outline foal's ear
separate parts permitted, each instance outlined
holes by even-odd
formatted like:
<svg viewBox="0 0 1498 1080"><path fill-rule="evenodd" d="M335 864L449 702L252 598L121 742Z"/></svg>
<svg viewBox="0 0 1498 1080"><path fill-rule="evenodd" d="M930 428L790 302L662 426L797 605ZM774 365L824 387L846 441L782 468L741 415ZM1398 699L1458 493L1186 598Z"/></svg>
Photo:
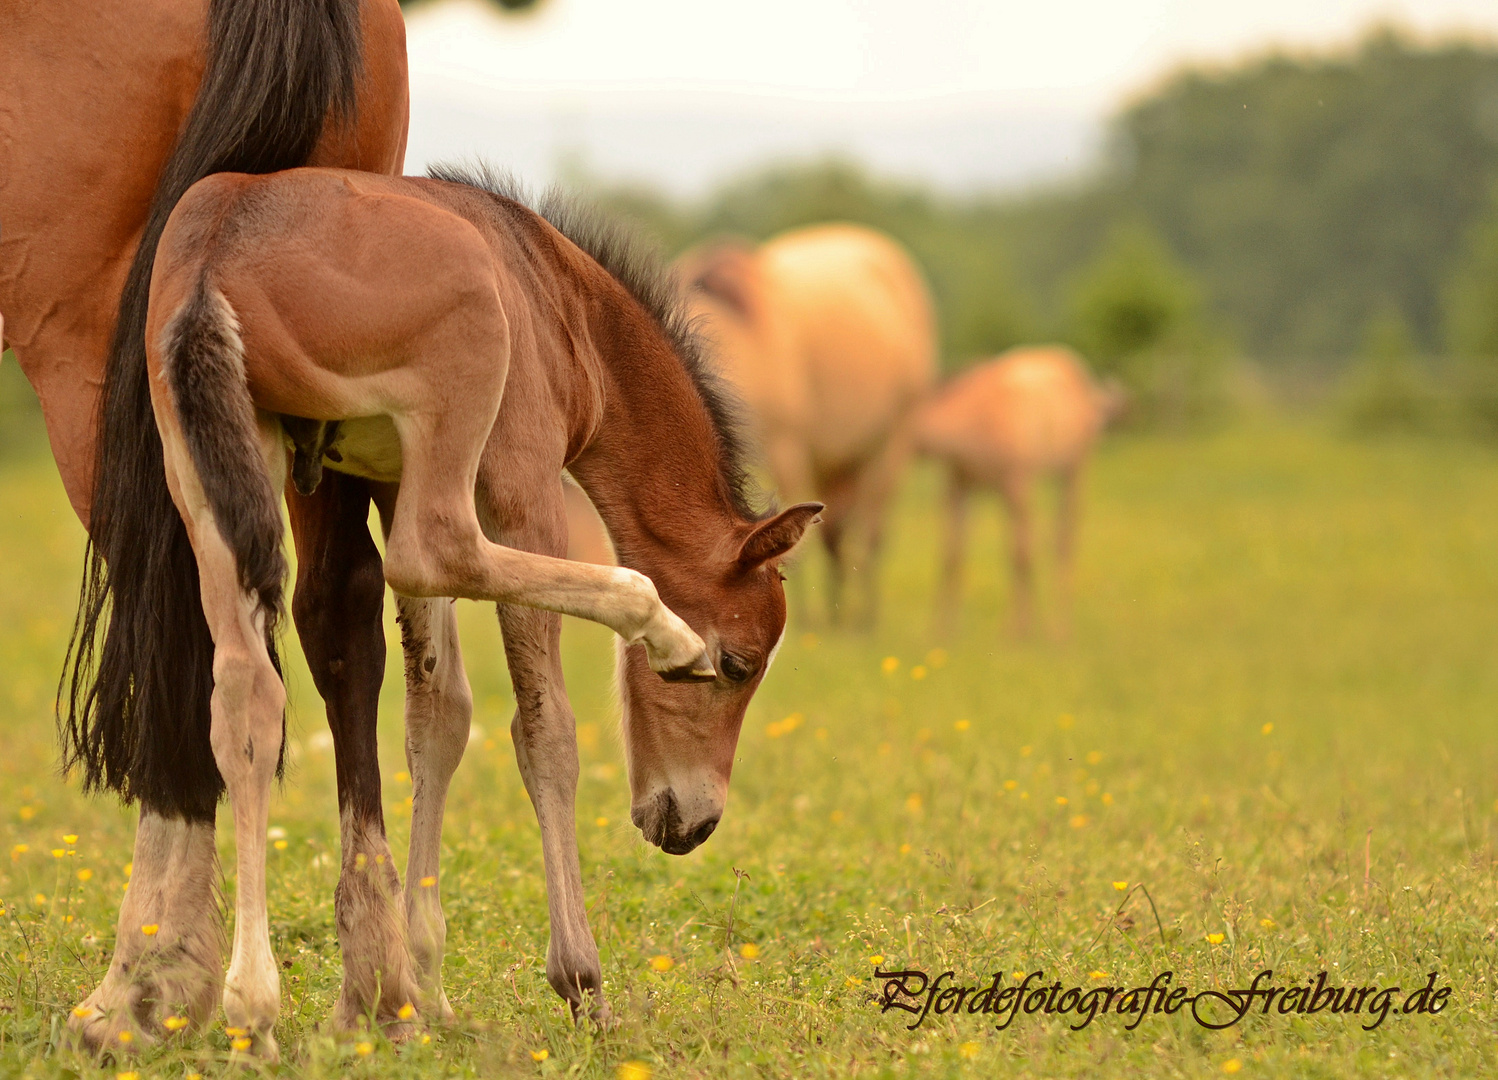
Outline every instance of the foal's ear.
<svg viewBox="0 0 1498 1080"><path fill-rule="evenodd" d="M824 508L823 503L807 502L797 504L758 524L743 542L737 560L740 567L748 570L785 555L799 542L808 526L819 520L817 516Z"/></svg>

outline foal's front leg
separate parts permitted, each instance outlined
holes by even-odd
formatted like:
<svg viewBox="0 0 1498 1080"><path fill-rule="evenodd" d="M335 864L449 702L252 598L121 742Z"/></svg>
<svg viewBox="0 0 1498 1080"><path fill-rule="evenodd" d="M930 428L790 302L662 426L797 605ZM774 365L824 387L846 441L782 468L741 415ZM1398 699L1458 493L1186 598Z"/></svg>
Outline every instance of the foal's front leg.
<svg viewBox="0 0 1498 1080"><path fill-rule="evenodd" d="M579 770L574 718L565 690L560 657L560 616L543 610L507 605L497 606L517 705L511 728L518 764L541 830L551 932L547 956L547 981L567 1001L575 1017L586 1015L600 1022L607 1022L610 1013L603 997L598 950L587 921L576 836L575 801Z"/></svg>

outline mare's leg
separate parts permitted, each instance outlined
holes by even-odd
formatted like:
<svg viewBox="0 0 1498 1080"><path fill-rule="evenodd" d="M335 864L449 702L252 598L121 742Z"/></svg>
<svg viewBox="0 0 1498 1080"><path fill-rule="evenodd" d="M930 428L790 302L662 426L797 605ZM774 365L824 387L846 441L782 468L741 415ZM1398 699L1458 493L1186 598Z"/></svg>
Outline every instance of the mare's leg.
<svg viewBox="0 0 1498 1080"><path fill-rule="evenodd" d="M1010 523L1010 553L1012 573L1014 611L1013 623L1016 634L1023 637L1030 633L1034 610L1033 523L1033 484L1031 478L1020 470L1008 472L1001 481L1000 490L1009 513Z"/></svg>
<svg viewBox="0 0 1498 1080"><path fill-rule="evenodd" d="M407 686L405 713L407 760L413 786L411 833L406 880L405 907L414 962L427 1015L449 1021L453 1016L440 980L447 931L439 893L441 836L448 786L468 744L473 700L461 657L454 604L450 599L417 599L397 597Z"/></svg>
<svg viewBox="0 0 1498 1080"><path fill-rule="evenodd" d="M1080 513L1081 465L1077 464L1063 469L1058 477L1058 503L1055 540L1056 550L1058 603L1061 634L1069 635L1076 537Z"/></svg>
<svg viewBox="0 0 1498 1080"><path fill-rule="evenodd" d="M847 572L847 539L853 523L856 488L853 473L844 473L822 478L817 495L825 504L820 532L827 556L826 588L828 622L834 625L847 624L849 612L845 611Z"/></svg>
<svg viewBox="0 0 1498 1080"><path fill-rule="evenodd" d="M966 521L969 486L966 479L955 466L949 472L947 500L948 504L947 527L942 566L942 578L938 591L937 625L941 631L950 634L956 630L961 610L962 576L965 551Z"/></svg>
<svg viewBox="0 0 1498 1080"><path fill-rule="evenodd" d="M191 819L142 806L135 840L131 876L117 920L115 952L103 981L69 1016L69 1027L85 1046L96 1051L148 1045L171 1032L162 1021L182 1015L195 1027L207 1026L213 1018L222 983L223 925L218 906L218 866L213 820ZM129 1045L119 1040L122 1032L130 1032Z"/></svg>
<svg viewBox="0 0 1498 1080"><path fill-rule="evenodd" d="M233 953L222 997L227 1021L262 1058L275 1059L278 1053L272 1029L279 1010L279 975L269 941L266 889L266 841L270 796L282 743L286 691L267 653L264 615L257 596L242 589L237 560L220 532L174 416L158 407L157 418L162 434L168 483L184 519L198 563L203 609L214 643L211 745L231 803L234 818L237 873ZM285 483L285 457L278 423L260 417L261 448L275 490Z"/></svg>
<svg viewBox="0 0 1498 1080"><path fill-rule="evenodd" d="M369 490L363 480L326 470L313 496L301 496L288 487L287 497L298 560L293 615L313 679L324 702L335 749L342 857L339 882L334 895L335 919L344 966L343 983L330 1021L336 1030L353 1030L371 1013L393 1038L407 1032L399 1012L405 1004L418 1002L401 906L399 876L385 835L376 732L379 695L386 653L382 616L385 587L381 558L368 532Z"/></svg>

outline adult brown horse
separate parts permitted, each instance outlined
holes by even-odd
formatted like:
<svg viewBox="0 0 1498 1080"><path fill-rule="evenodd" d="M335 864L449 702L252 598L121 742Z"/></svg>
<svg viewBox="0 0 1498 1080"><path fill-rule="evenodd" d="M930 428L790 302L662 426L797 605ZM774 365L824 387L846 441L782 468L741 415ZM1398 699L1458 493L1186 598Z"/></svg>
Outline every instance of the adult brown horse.
<svg viewBox="0 0 1498 1080"><path fill-rule="evenodd" d="M212 748L233 805L239 866L235 947L224 999L229 1020L269 1047L280 987L266 928L265 834L286 696L266 643L280 611L285 567L278 497L289 465L298 488L316 488L325 468L372 480L387 540L384 576L399 595L408 661L426 705L408 720L408 753L416 796L439 794L414 812L406 897L426 994L438 994L443 934L437 887L442 794L467 741L470 708L448 597L496 600L518 706L512 729L520 769L541 825L551 919L547 978L576 1011L603 1014L599 962L583 902L573 812L579 760L561 669L559 612L596 620L617 630L633 820L649 840L672 854L690 851L712 833L723 811L744 709L770 664L786 625L779 564L822 507L808 502L768 517L754 510L728 404L703 359L666 277L594 220L552 200L535 213L491 177L450 172L432 181L303 168L261 178L223 173L196 184L177 205L159 246L147 328L151 394L165 449L168 482L193 544L214 644ZM568 562L562 471L566 467L599 507L623 568ZM182 613L160 610L163 625L178 624Z"/></svg>
<svg viewBox="0 0 1498 1080"><path fill-rule="evenodd" d="M149 622L156 594L197 597L196 565L166 488L145 378L143 327L155 242L177 198L198 178L223 169L265 172L313 162L394 173L404 157L407 115L404 25L396 0L49 0L0 5L0 310L7 316L3 334L40 397L50 439L70 500L90 530L95 558L64 748L93 788L111 788L142 805L132 884L122 909L114 960L103 983L69 1021L87 1042L109 1046L124 1029L150 1039L166 1002L188 1003L199 1019L210 1011L222 969L213 867L203 864L220 789L209 743L210 635L200 616L166 629ZM358 480L339 476L311 497L290 500L302 558L297 591L298 626L339 747L339 803L362 833L383 836L378 769L373 756L376 698L384 664L379 557L367 531L368 492ZM337 1018L348 1024L378 1003L372 987L400 961L376 950L380 940L403 941L393 900L356 882L339 889L337 911L347 970ZM139 910L173 897L152 950L161 962L141 964ZM92 635L108 626L99 659L115 676L88 695ZM129 646L147 649L133 669L108 662ZM351 935L351 926L390 925L387 935ZM101 397L105 400L102 443L96 421Z"/></svg>

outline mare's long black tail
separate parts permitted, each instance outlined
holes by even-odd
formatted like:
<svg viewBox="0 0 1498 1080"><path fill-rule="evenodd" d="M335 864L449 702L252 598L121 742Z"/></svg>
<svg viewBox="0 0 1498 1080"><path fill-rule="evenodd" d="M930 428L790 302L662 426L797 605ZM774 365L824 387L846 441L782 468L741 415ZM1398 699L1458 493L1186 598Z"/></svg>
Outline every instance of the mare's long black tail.
<svg viewBox="0 0 1498 1080"><path fill-rule="evenodd" d="M351 123L361 59L360 0L209 0L207 65L199 92L158 183L143 235L124 288L103 387L86 569L75 626L59 695L59 723L64 769L80 768L85 790L112 790L163 815L210 820L223 787L209 741L213 646L202 612L195 559L165 482L161 444L150 404L144 340L149 288L156 246L172 208L193 182L218 171L265 173L306 164L330 114Z"/></svg>

